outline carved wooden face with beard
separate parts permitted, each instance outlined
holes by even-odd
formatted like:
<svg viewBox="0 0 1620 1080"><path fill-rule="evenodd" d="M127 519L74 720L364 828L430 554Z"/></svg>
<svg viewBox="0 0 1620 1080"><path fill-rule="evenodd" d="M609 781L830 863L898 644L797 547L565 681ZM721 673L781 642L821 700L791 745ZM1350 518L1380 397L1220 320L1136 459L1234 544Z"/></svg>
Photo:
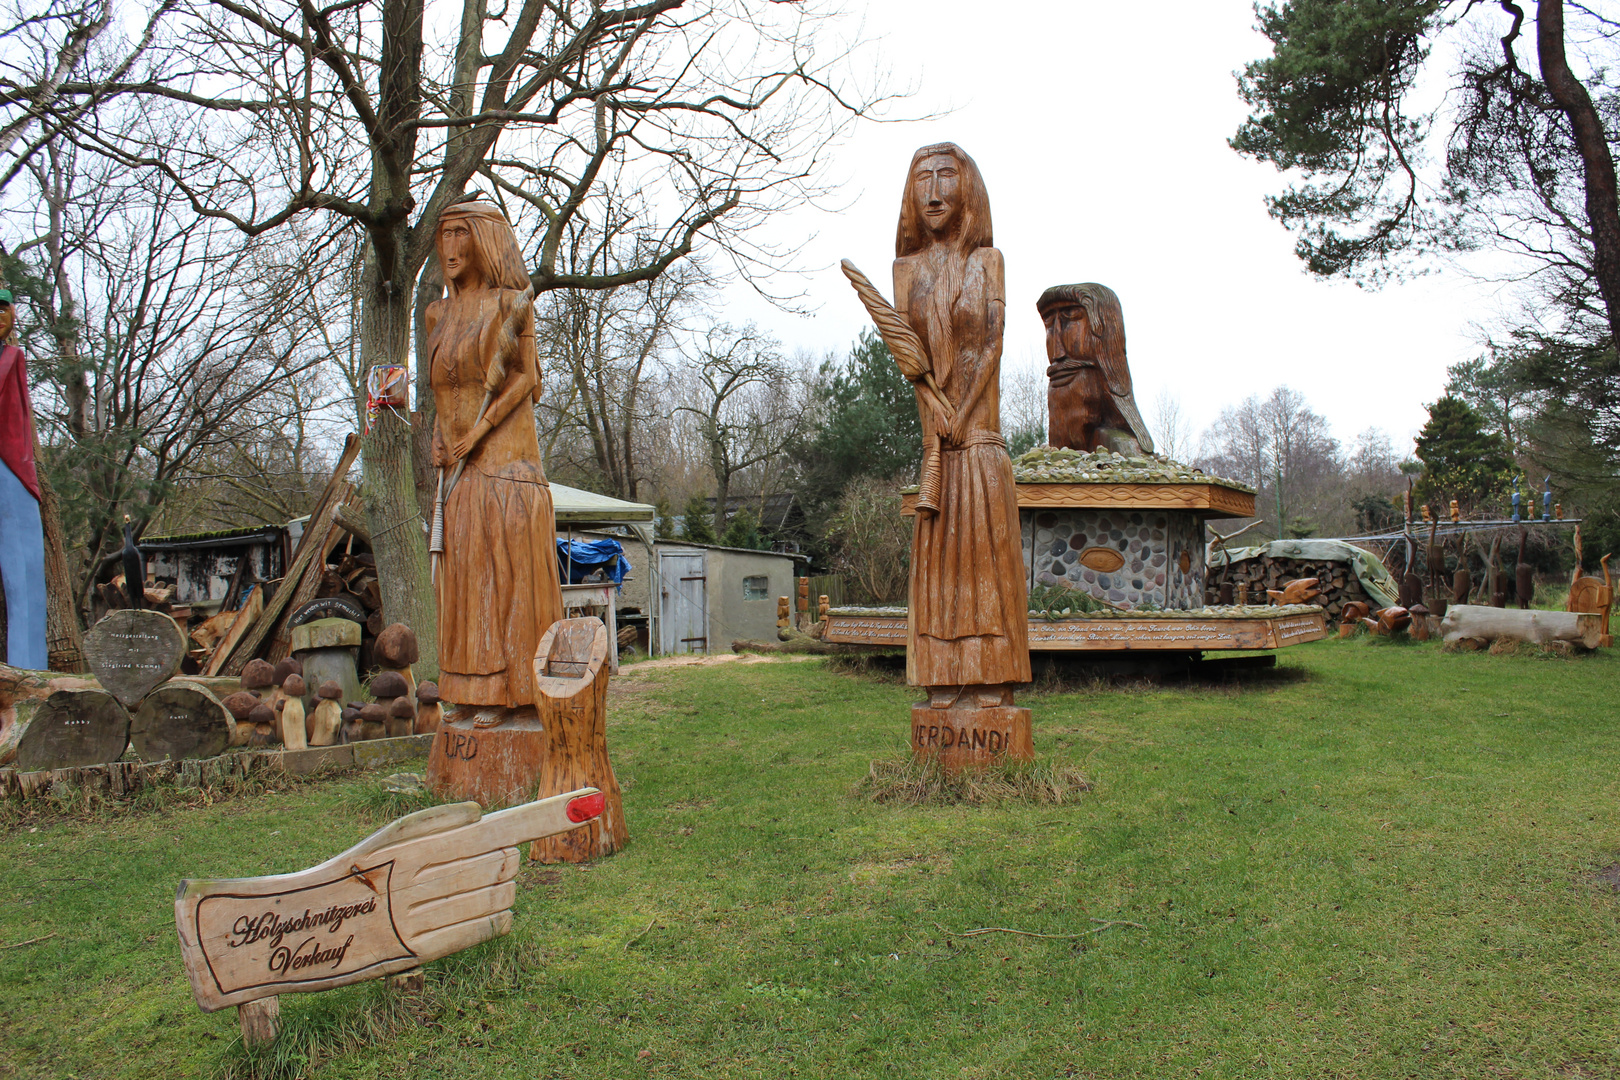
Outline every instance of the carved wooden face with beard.
<svg viewBox="0 0 1620 1080"><path fill-rule="evenodd" d="M1151 441L1144 440L1131 398L1131 382L1125 354L1123 322L1117 297L1105 287L1093 283L1055 287L1045 292L1036 306L1045 326L1049 385L1049 442L1055 446L1088 451L1118 443L1120 434L1134 441L1138 449L1151 447ZM1127 405L1132 416L1121 410Z"/></svg>

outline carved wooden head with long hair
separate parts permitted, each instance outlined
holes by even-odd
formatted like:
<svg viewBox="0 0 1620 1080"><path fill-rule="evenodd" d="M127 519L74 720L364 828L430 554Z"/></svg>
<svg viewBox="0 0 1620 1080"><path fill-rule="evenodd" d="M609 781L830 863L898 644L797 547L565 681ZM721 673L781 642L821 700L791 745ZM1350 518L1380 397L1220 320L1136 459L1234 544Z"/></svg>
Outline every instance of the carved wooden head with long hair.
<svg viewBox="0 0 1620 1080"><path fill-rule="evenodd" d="M1076 306L1085 310L1087 326L1086 338L1088 355L1068 358L1072 360L1090 360L1098 366L1111 393L1121 396L1131 394L1132 383L1127 361L1126 342L1121 305L1117 296L1109 287L1095 283L1053 286L1044 291L1037 302L1037 309L1044 321L1054 308Z"/></svg>
<svg viewBox="0 0 1620 1080"><path fill-rule="evenodd" d="M441 233L444 225L451 220L463 220L469 228L472 246L485 281L492 287L520 291L528 287L530 283L526 264L513 229L499 209L483 200L468 200L450 205L441 212L435 235L435 246L442 265L444 258ZM451 296L460 290L454 281L446 281Z"/></svg>
<svg viewBox="0 0 1620 1080"><path fill-rule="evenodd" d="M964 256L979 248L994 247L989 197L982 177L974 160L956 144L947 142L923 147L915 152L908 172L896 236L896 257L904 257L921 251L931 243L931 232L924 219L924 207L919 204L916 182L919 168L927 158L944 155L954 158L957 166L956 195L957 204L944 240Z"/></svg>

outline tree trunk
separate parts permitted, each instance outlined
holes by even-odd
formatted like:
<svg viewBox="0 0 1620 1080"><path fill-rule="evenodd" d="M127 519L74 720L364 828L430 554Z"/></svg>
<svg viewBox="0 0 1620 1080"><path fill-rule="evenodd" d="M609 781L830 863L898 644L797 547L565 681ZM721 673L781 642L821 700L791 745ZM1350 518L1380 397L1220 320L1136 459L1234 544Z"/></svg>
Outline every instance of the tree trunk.
<svg viewBox="0 0 1620 1080"><path fill-rule="evenodd" d="M1583 164L1586 209L1594 253L1594 278L1604 302L1613 341L1620 342L1620 203L1615 166L1601 119L1587 91L1570 69L1565 52L1563 8L1562 0L1539 0L1537 12L1537 49L1542 77L1558 108L1568 117Z"/></svg>
<svg viewBox="0 0 1620 1080"><path fill-rule="evenodd" d="M82 631L77 614L76 596L67 561L58 501L46 475L42 470L39 474L40 492L40 511L43 528L47 603L46 632L48 662L52 670L70 673L80 673L86 671Z"/></svg>
<svg viewBox="0 0 1620 1080"><path fill-rule="evenodd" d="M422 514L419 507L413 466L412 433L410 421L384 408L363 443L363 496L382 595L385 621L405 623L415 631L419 645L418 669L424 678L438 679L436 608ZM411 290L406 283L381 281L376 258L369 258L362 279L361 357L364 368L379 363L398 363L406 357L411 325Z"/></svg>
<svg viewBox="0 0 1620 1080"><path fill-rule="evenodd" d="M412 315L415 352L417 358L416 387L416 410L411 416L413 431L413 451L412 456L418 504L430 522L437 486L437 470L433 467L431 457L431 442L436 416L436 404L431 385L431 366L428 362L425 315L426 307L444 295L443 279L436 256L431 256L423 269L416 288Z"/></svg>

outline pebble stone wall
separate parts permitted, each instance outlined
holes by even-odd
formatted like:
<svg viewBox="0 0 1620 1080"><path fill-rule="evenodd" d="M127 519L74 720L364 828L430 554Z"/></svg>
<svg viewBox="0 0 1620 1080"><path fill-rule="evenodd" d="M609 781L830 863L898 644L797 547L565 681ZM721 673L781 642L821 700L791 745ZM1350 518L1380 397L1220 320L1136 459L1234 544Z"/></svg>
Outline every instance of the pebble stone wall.
<svg viewBox="0 0 1620 1080"><path fill-rule="evenodd" d="M1203 607L1205 569L1202 521L1190 512L1156 510L1049 510L1027 509L1020 512L1025 562L1033 585L1064 585L1133 610L1147 607L1182 610ZM1113 571L1095 569L1081 560L1087 551L1099 548L1115 552L1125 561ZM1180 567L1185 553L1188 569Z"/></svg>

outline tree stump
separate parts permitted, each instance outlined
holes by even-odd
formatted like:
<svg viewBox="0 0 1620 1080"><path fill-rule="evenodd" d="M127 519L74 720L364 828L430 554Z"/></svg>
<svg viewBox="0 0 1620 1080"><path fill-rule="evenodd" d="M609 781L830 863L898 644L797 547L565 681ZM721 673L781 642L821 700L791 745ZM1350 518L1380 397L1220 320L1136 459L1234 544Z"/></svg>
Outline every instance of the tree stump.
<svg viewBox="0 0 1620 1080"><path fill-rule="evenodd" d="M218 696L205 686L184 680L174 680L153 691L141 703L130 729L130 736L137 754L145 760L208 758L222 754L230 744L236 726L235 721Z"/></svg>
<svg viewBox="0 0 1620 1080"><path fill-rule="evenodd" d="M610 645L605 625L597 618L575 618L555 622L540 640L534 664L538 714L547 734L547 752L541 764L537 799L587 787L599 787L605 799L602 814L585 827L537 840L531 845L530 858L539 862L582 862L610 854L629 841L621 795L608 753L605 736L606 695L609 676L608 660Z"/></svg>
<svg viewBox="0 0 1620 1080"><path fill-rule="evenodd" d="M111 612L86 633L83 647L87 663L103 687L129 708L134 708L151 691L174 676L178 671L189 647L186 635L170 616L154 611L125 609Z"/></svg>

